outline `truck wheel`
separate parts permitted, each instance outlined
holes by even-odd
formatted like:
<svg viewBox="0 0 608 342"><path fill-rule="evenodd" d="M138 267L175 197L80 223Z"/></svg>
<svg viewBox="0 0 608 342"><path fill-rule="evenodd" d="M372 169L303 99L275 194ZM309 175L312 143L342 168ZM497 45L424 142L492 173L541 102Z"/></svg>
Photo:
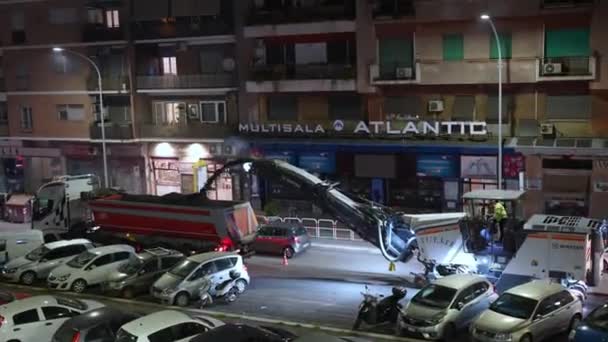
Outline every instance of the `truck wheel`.
<svg viewBox="0 0 608 342"><path fill-rule="evenodd" d="M292 247L287 247L283 249L283 254L287 259L291 259L294 256L295 252Z"/></svg>
<svg viewBox="0 0 608 342"><path fill-rule="evenodd" d="M190 299L190 297L188 293L184 292L180 292L175 298L174 300L174 304L181 307L185 307L189 305Z"/></svg>
<svg viewBox="0 0 608 342"><path fill-rule="evenodd" d="M36 278L36 274L32 271L28 271L24 273L23 273L20 278L21 283L25 284L26 285L31 285L35 282Z"/></svg>
<svg viewBox="0 0 608 342"><path fill-rule="evenodd" d="M240 279L236 281L235 286L240 294L244 293L244 290L245 292L247 286L247 282L243 279Z"/></svg>
<svg viewBox="0 0 608 342"><path fill-rule="evenodd" d="M77 293L81 293L85 291L87 287L87 284L85 280L81 279L78 279L74 281L71 287L72 291Z"/></svg>

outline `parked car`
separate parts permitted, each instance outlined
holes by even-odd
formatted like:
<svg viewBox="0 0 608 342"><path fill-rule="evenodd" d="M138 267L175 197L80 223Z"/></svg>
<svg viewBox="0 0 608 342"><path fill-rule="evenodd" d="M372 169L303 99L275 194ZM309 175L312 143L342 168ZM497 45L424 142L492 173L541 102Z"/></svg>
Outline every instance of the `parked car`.
<svg viewBox="0 0 608 342"><path fill-rule="evenodd" d="M252 341L259 342L288 342L297 336L286 330L271 327L261 326L252 326L244 324L226 324L194 337L188 342L214 342L218 341L241 342L248 342Z"/></svg>
<svg viewBox="0 0 608 342"><path fill-rule="evenodd" d="M118 331L122 325L141 317L141 315L108 307L102 307L71 318L64 322L54 334L51 342L114 342Z"/></svg>
<svg viewBox="0 0 608 342"><path fill-rule="evenodd" d="M563 286L543 280L536 280L519 286L514 287L504 292L490 307L479 316L471 326L471 332L475 340L484 342L495 341L507 341L522 342L541 341L548 337L564 331L569 331L576 327L582 318L582 302Z"/></svg>
<svg viewBox="0 0 608 342"><path fill-rule="evenodd" d="M397 334L410 337L437 340L453 335L458 331L468 326L479 313L488 308L493 301L498 297L494 291L493 285L485 278L477 275L467 274L455 274L438 279L426 286L418 292L401 312L397 321Z"/></svg>
<svg viewBox="0 0 608 342"><path fill-rule="evenodd" d="M200 295L199 291L204 283L205 276L213 282L211 289L215 289L216 286L229 279L231 271L235 271L240 274L240 279L235 283L240 293L244 292L250 281L249 275L245 266L244 267L242 256L233 252L211 252L191 256L178 263L154 283L151 289L152 295L163 302L172 305L186 306L190 303L191 299L198 299Z"/></svg>
<svg viewBox="0 0 608 342"><path fill-rule="evenodd" d="M135 257L131 258L128 262L122 265L115 271L109 274L106 282L102 284L103 290L112 293L117 293L126 298L131 298L140 293L149 291L151 285L161 276L171 268L178 262L184 259L184 255L178 251L161 248L155 248L146 250L140 253Z"/></svg>
<svg viewBox="0 0 608 342"><path fill-rule="evenodd" d="M569 341L574 342L596 342L594 341L603 342L608 341L608 304L604 304L595 309L574 329L569 333Z"/></svg>
<svg viewBox="0 0 608 342"><path fill-rule="evenodd" d="M348 336L344 337L336 336L329 335L321 333L313 333L298 337L289 342L373 342L372 340L364 338Z"/></svg>
<svg viewBox="0 0 608 342"><path fill-rule="evenodd" d="M304 226L299 223L291 223L273 222L266 225L263 225L258 229L254 243L254 250L258 253L267 253L280 254L290 258L297 254L302 252L311 246L311 240Z"/></svg>
<svg viewBox="0 0 608 342"><path fill-rule="evenodd" d="M22 299L0 306L0 341L36 342L40 342L42 336L49 339L61 325L64 322L70 318L80 314L104 306L101 303L90 300L81 300L45 295Z"/></svg>
<svg viewBox="0 0 608 342"><path fill-rule="evenodd" d="M184 342L188 341L195 336L220 326L224 323L214 318L203 316L190 316L183 312L172 310L164 310L140 318L123 325L118 332L116 342Z"/></svg>
<svg viewBox="0 0 608 342"><path fill-rule="evenodd" d="M2 274L4 279L11 282L20 282L27 285L31 285L37 280L42 279L46 279L52 270L68 261L75 256L94 247L90 241L85 239L76 239L72 240L66 240L46 243L35 249L26 255L15 259L6 264Z"/></svg>
<svg viewBox="0 0 608 342"><path fill-rule="evenodd" d="M6 304L14 301L22 299L31 297L31 295L27 293L17 292L11 292L3 290L0 290L0 305Z"/></svg>
<svg viewBox="0 0 608 342"><path fill-rule="evenodd" d="M107 280L107 276L112 272L117 270L122 264L127 262L129 258L135 257L135 251L133 247L126 245L110 245L91 249L76 256L66 263L54 269L50 274L47 280L48 287L53 289L64 290L71 290L78 293L85 291L87 287L100 284Z"/></svg>

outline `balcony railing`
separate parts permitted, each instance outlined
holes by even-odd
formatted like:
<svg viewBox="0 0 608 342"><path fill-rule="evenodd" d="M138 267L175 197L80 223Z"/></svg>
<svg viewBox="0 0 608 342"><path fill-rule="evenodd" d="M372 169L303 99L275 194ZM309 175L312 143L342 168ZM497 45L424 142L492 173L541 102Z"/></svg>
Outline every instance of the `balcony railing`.
<svg viewBox="0 0 608 342"><path fill-rule="evenodd" d="M589 6L593 5L593 0L542 0L541 5L542 8L557 8L572 7L585 6Z"/></svg>
<svg viewBox="0 0 608 342"><path fill-rule="evenodd" d="M132 125L129 123L110 123L105 123L105 138L109 140L126 140L133 139L132 129ZM91 139L97 140L102 139L101 127L101 123L93 123L90 127L90 131Z"/></svg>
<svg viewBox="0 0 608 342"><path fill-rule="evenodd" d="M230 20L225 20L220 17L191 17L189 18L168 18L171 20L161 21L147 21L135 22L133 28L134 35L136 40L155 39L161 39L185 37L223 35L234 33L233 26Z"/></svg>
<svg viewBox="0 0 608 342"><path fill-rule="evenodd" d="M548 78L553 77L559 78L560 77L583 77L587 76L589 77L594 76L595 70L595 58L586 56L587 57L547 57L540 60L539 76Z"/></svg>
<svg viewBox="0 0 608 342"><path fill-rule="evenodd" d="M102 86L104 91L112 90L125 91L129 91L129 80L128 76L124 75L123 76L117 75L119 76L102 76ZM93 73L87 80L87 86L89 91L98 90L98 80L97 75Z"/></svg>
<svg viewBox="0 0 608 342"><path fill-rule="evenodd" d="M86 24L83 29L82 35L82 39L84 42L105 41L124 40L125 36L122 28L109 28L104 25L100 24Z"/></svg>
<svg viewBox="0 0 608 342"><path fill-rule="evenodd" d="M351 7L342 5L314 7L294 8L270 9L261 9L257 8L252 10L248 19L248 25L274 25L292 23L301 23L326 21L349 20L354 20L355 14L354 3Z"/></svg>
<svg viewBox="0 0 608 342"><path fill-rule="evenodd" d="M351 65L333 64L327 65L268 65L258 66L254 68L252 77L254 81L285 80L299 80L322 79L351 79L355 78L355 67Z"/></svg>
<svg viewBox="0 0 608 342"><path fill-rule="evenodd" d="M137 85L138 89L182 89L205 88L222 88L235 86L235 78L233 74L227 73L218 73L216 74L177 75L140 76L137 77Z"/></svg>
<svg viewBox="0 0 608 342"><path fill-rule="evenodd" d="M235 126L224 124L206 124L198 122L185 122L177 124L171 124L159 125L151 123L145 123L140 126L140 135L144 138L199 138L203 137L208 138L223 138L236 133L237 129Z"/></svg>
<svg viewBox="0 0 608 342"><path fill-rule="evenodd" d="M387 19L398 19L404 17L408 17L415 16L415 9L413 0L375 0L373 7L373 18L378 20Z"/></svg>

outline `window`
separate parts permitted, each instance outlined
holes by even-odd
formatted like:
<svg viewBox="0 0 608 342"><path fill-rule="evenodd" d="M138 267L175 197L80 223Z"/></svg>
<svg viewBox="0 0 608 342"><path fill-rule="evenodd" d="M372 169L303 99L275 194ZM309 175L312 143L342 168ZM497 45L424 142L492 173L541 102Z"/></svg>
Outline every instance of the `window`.
<svg viewBox="0 0 608 342"><path fill-rule="evenodd" d="M475 97L466 95L458 95L454 97L454 102L452 115L452 119L456 121L470 121L474 119L475 115Z"/></svg>
<svg viewBox="0 0 608 342"><path fill-rule="evenodd" d="M224 259L219 259L215 261L215 265L218 272L226 270L232 268L236 263L236 258L222 258Z"/></svg>
<svg viewBox="0 0 608 342"><path fill-rule="evenodd" d="M186 107L185 103L177 102L153 102L154 108L154 117L156 125L167 125L180 123L184 120Z"/></svg>
<svg viewBox="0 0 608 342"><path fill-rule="evenodd" d="M0 124L4 124L8 123L8 114L7 103L5 102L0 102Z"/></svg>
<svg viewBox="0 0 608 342"><path fill-rule="evenodd" d="M38 313L36 309L32 309L17 314L13 316L13 321L14 325L19 325L36 322L40 320L39 317Z"/></svg>
<svg viewBox="0 0 608 342"><path fill-rule="evenodd" d="M559 302L560 307L563 306L564 306L574 301L574 299L571 293L567 291L562 291L557 295L557 299Z"/></svg>
<svg viewBox="0 0 608 342"><path fill-rule="evenodd" d="M308 234L306 229L304 227L300 227L296 229L296 235L301 236L306 235Z"/></svg>
<svg viewBox="0 0 608 342"><path fill-rule="evenodd" d="M457 307L459 303L466 304L467 304L472 301L475 297L474 292L475 294L475 286L473 285L465 289L460 292L454 301L452 307L457 308Z"/></svg>
<svg viewBox="0 0 608 342"><path fill-rule="evenodd" d="M108 264L112 263L112 254L109 254L98 257L96 260L94 260L91 266L99 267Z"/></svg>
<svg viewBox="0 0 608 342"><path fill-rule="evenodd" d="M171 341L175 340L175 336L173 336L172 330L171 328L173 327L167 327L169 328L162 329L152 334L148 335L148 340L151 342L160 342ZM126 341L130 341L125 338L124 340ZM136 339L132 340L136 342Z"/></svg>
<svg viewBox="0 0 608 342"><path fill-rule="evenodd" d="M65 318L70 317L77 315L77 313L69 310L66 308L53 306L49 306L47 307L42 307L42 311L45 318L45 320L49 320Z"/></svg>
<svg viewBox="0 0 608 342"><path fill-rule="evenodd" d="M202 115L201 116L201 121L207 123L226 123L226 112L225 108L226 106L225 101L204 101L200 103Z"/></svg>
<svg viewBox="0 0 608 342"><path fill-rule="evenodd" d="M194 336L195 335L201 334L207 331L206 327L200 324L192 322L187 322L185 323L178 324L172 327L172 336L173 340L179 340Z"/></svg>
<svg viewBox="0 0 608 342"><path fill-rule="evenodd" d="M162 57L162 65L163 69L162 70L164 75L177 75L177 72L176 57L172 56L173 57Z"/></svg>
<svg viewBox="0 0 608 342"><path fill-rule="evenodd" d="M546 119L553 120L588 120L591 116L591 97L588 95L550 95L546 97Z"/></svg>
<svg viewBox="0 0 608 342"><path fill-rule="evenodd" d="M91 24L103 25L103 12L101 9L93 8L89 8L87 12L87 22Z"/></svg>
<svg viewBox="0 0 608 342"><path fill-rule="evenodd" d="M20 125L21 129L27 131L32 130L33 126L33 123L32 108L28 106L23 106L20 108L21 116Z"/></svg>
<svg viewBox="0 0 608 342"><path fill-rule="evenodd" d="M25 30L24 17L24 12L21 10L16 10L11 13L11 27L12 31L21 31Z"/></svg>
<svg viewBox="0 0 608 342"><path fill-rule="evenodd" d="M397 68L411 68L413 65L413 44L412 39L383 39L379 41L379 58L380 78L393 79L396 77Z"/></svg>
<svg viewBox="0 0 608 342"><path fill-rule="evenodd" d="M145 273L148 273L158 271L158 261L157 259L153 259L145 264L142 269Z"/></svg>
<svg viewBox="0 0 608 342"><path fill-rule="evenodd" d="M162 269L166 269L172 267L183 258L179 257L167 257L162 259L161 260L161 267Z"/></svg>
<svg viewBox="0 0 608 342"><path fill-rule="evenodd" d="M497 33L500 41L501 53L501 57L504 59L511 59L511 33ZM496 39L493 33L491 34L490 53L490 59L498 59L498 46L496 42Z"/></svg>
<svg viewBox="0 0 608 342"><path fill-rule="evenodd" d="M383 110L385 115L391 114L395 114L400 115L407 117L413 117L422 114L423 111L422 102L419 97L415 96L407 96L401 97L389 96L385 97Z"/></svg>
<svg viewBox="0 0 608 342"><path fill-rule="evenodd" d="M498 96L489 96L487 103L487 115L486 122L490 124L498 124ZM507 95L503 95L502 102L502 124L509 124L510 120L510 115L513 110L513 105L514 101L512 96Z"/></svg>
<svg viewBox="0 0 608 342"><path fill-rule="evenodd" d="M201 266L197 272L197 273L201 274L199 276L212 274L216 272L217 272L216 267L214 262L209 262Z"/></svg>
<svg viewBox="0 0 608 342"><path fill-rule="evenodd" d="M268 98L268 120L285 121L296 121L298 118L297 97L293 96L272 96Z"/></svg>
<svg viewBox="0 0 608 342"><path fill-rule="evenodd" d="M70 251L65 248L67 247L60 247L52 250L44 256L44 259L49 260L55 260L57 259L66 257L70 255L66 253Z"/></svg>
<svg viewBox="0 0 608 342"><path fill-rule="evenodd" d="M78 22L78 16L76 8L51 8L48 13L49 17L49 23L52 24L57 25L74 23Z"/></svg>
<svg viewBox="0 0 608 342"><path fill-rule="evenodd" d="M223 60L224 62L224 53L222 50L210 48L200 52L199 59L200 57L200 68L202 74L211 74L224 73Z"/></svg>
<svg viewBox="0 0 608 342"><path fill-rule="evenodd" d="M86 335L86 342L100 342L106 341L113 340L114 333L106 324L102 324L92 328Z"/></svg>
<svg viewBox="0 0 608 342"><path fill-rule="evenodd" d="M464 60L464 40L462 34L444 34L443 37L443 61L449 61Z"/></svg>
<svg viewBox="0 0 608 342"><path fill-rule="evenodd" d="M130 258L132 254L129 252L118 252L113 254L113 262L116 262L126 260Z"/></svg>
<svg viewBox="0 0 608 342"><path fill-rule="evenodd" d="M119 12L116 8L112 10L106 10L105 15L106 13L106 27L109 28L118 28L120 27L119 16Z"/></svg>
<svg viewBox="0 0 608 342"><path fill-rule="evenodd" d="M591 51L590 44L590 32L589 28L572 28L568 29L547 30L545 34L545 57L584 57L589 56Z"/></svg>
<svg viewBox="0 0 608 342"><path fill-rule="evenodd" d="M334 64L338 65L343 64L349 64L353 65L356 64L356 46L354 40L345 40L343 41L331 41L327 42L327 56L328 64Z"/></svg>
<svg viewBox="0 0 608 342"><path fill-rule="evenodd" d="M58 237L53 234L47 234L45 235L44 236L44 242L46 243L58 241Z"/></svg>
<svg viewBox="0 0 608 342"><path fill-rule="evenodd" d="M343 120L360 120L362 117L361 103L361 99L359 95L354 94L352 95L331 95L329 98L329 113L330 119L334 120L338 119Z"/></svg>
<svg viewBox="0 0 608 342"><path fill-rule="evenodd" d="M56 73L64 74L77 72L80 64L80 60L73 58L65 54L52 54L52 60L53 68Z"/></svg>
<svg viewBox="0 0 608 342"><path fill-rule="evenodd" d="M556 303L559 303L557 295L553 295L549 297L540 302L540 303L536 312L536 315L539 315L544 316L552 312L558 308L559 308L559 304L557 306Z"/></svg>
<svg viewBox="0 0 608 342"><path fill-rule="evenodd" d="M85 119L84 110L84 105L76 104L63 104L61 105L57 105L58 119L64 121L81 121Z"/></svg>

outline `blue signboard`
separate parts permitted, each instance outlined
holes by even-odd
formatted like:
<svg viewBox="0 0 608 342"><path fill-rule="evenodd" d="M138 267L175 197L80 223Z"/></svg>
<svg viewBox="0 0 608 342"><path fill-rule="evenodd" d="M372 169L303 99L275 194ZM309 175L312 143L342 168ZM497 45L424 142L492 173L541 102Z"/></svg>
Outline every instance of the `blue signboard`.
<svg viewBox="0 0 608 342"><path fill-rule="evenodd" d="M299 154L299 166L304 169L310 172L325 174L331 174L335 173L336 169L336 165L335 154L331 152L305 152Z"/></svg>
<svg viewBox="0 0 608 342"><path fill-rule="evenodd" d="M280 152L276 151L269 151L264 154L264 158L274 160L281 160L293 165L297 165L297 161L296 156L293 152L289 151Z"/></svg>
<svg viewBox="0 0 608 342"><path fill-rule="evenodd" d="M417 157L416 172L418 176L425 176L447 178L458 178L458 160L456 156L446 155L422 155Z"/></svg>

